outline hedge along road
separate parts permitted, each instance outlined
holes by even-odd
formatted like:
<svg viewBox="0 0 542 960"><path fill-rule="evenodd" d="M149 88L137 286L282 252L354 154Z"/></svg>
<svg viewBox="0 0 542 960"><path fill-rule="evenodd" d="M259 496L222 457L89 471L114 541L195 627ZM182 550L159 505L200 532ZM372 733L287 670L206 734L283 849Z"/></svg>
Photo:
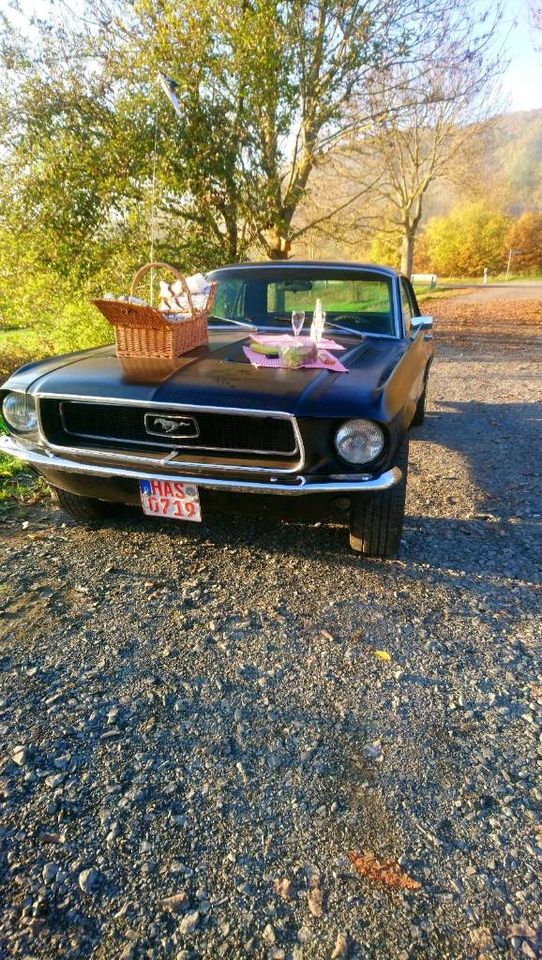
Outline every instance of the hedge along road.
<svg viewBox="0 0 542 960"><path fill-rule="evenodd" d="M540 796L540 682L536 679L539 600L539 389L532 328L517 328L507 347L477 327L476 344L443 336L434 368L426 424L412 433L408 512L401 560L369 563L348 552L346 530L215 517L200 526L155 522L130 513L101 530L67 521L47 502L4 524L0 632L0 789L3 799L0 833L0 956L137 957L405 958L536 957L542 838L534 816ZM367 852L393 866L360 873ZM409 890L406 876L421 885Z"/></svg>

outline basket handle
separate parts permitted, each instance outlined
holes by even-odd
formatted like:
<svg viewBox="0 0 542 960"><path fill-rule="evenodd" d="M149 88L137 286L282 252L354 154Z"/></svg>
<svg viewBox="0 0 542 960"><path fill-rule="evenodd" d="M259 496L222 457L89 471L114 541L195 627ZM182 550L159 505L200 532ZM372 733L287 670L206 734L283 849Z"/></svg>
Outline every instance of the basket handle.
<svg viewBox="0 0 542 960"><path fill-rule="evenodd" d="M163 262L154 261L146 264L137 271L133 278L130 290L130 295L133 296L138 283L149 270L156 268L161 268L170 271L180 282L184 292L186 294L192 316L196 312L193 303L192 296L185 278L183 274L175 267L167 263Z"/></svg>

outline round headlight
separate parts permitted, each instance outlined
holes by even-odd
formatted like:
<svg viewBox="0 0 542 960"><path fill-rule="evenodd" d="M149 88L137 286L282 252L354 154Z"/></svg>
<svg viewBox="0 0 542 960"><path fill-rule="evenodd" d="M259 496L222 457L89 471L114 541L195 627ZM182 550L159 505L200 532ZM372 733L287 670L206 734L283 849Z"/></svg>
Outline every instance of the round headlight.
<svg viewBox="0 0 542 960"><path fill-rule="evenodd" d="M15 430L21 432L29 432L34 431L37 427L37 417L34 399L23 393L8 393L4 399L2 407L3 416L7 424Z"/></svg>
<svg viewBox="0 0 542 960"><path fill-rule="evenodd" d="M335 437L335 446L340 457L347 462L358 465L369 463L378 457L384 448L385 438L382 428L375 422L363 419L356 419L345 422L338 430Z"/></svg>

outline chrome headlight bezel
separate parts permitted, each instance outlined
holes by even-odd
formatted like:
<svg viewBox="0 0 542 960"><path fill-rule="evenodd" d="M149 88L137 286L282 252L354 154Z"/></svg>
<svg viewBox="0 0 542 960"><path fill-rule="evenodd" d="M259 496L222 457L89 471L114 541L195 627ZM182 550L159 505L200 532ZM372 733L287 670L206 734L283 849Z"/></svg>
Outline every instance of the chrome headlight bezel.
<svg viewBox="0 0 542 960"><path fill-rule="evenodd" d="M364 467L376 461L383 453L386 443L386 436L382 427L374 421L366 418L356 418L344 422L335 433L334 443L337 454L341 460L355 467Z"/></svg>
<svg viewBox="0 0 542 960"><path fill-rule="evenodd" d="M23 392L11 391L4 396L2 403L2 415L9 429L18 434L30 434L35 433L38 429L38 421L36 404L33 397Z"/></svg>

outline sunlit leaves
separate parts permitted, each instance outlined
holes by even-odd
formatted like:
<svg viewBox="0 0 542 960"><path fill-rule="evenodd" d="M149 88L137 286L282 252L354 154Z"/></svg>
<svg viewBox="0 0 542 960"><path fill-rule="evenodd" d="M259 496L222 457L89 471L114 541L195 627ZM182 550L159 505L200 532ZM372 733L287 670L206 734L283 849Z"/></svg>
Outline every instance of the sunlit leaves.
<svg viewBox="0 0 542 960"><path fill-rule="evenodd" d="M424 249L433 270L444 276L482 276L485 268L492 272L501 272L506 266L506 255L505 242L511 223L510 219L504 214L483 202L475 202L458 206L448 216L433 218L428 222L424 235Z"/></svg>

